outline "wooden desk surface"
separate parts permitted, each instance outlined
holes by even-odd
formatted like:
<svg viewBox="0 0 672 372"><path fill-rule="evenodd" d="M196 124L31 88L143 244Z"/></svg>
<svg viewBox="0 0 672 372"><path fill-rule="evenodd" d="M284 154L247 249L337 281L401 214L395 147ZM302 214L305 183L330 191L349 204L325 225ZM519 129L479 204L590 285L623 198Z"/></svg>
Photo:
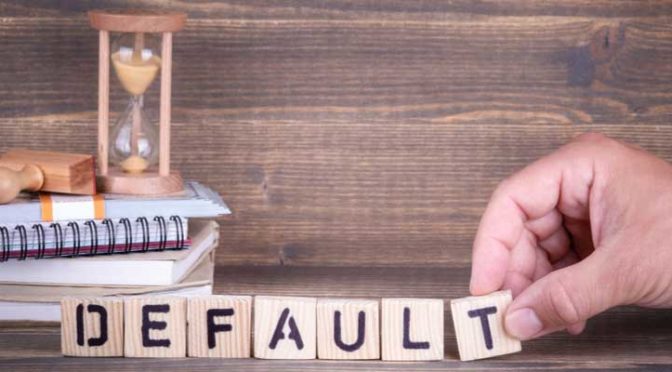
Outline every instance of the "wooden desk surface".
<svg viewBox="0 0 672 372"><path fill-rule="evenodd" d="M60 353L60 331L57 325L6 323L0 327L0 367L7 370L56 368L66 370L120 370L172 368L193 371L200 370L225 369L294 371L325 370L427 370L496 368L501 369L630 369L642 367L672 368L672 312L629 308L617 308L592 320L583 334L577 337L558 333L533 341L523 343L523 352L487 360L468 362L459 361L450 312L445 312L445 359L439 362L399 363L374 361L360 362L304 361L272 361L252 359L229 360L215 359L147 359L113 358L102 359L62 357ZM276 266L272 267L220 266L217 271L215 292L231 294L257 294L356 297L372 297L397 296L451 298L464 296L468 275L468 269L421 268L341 268Z"/></svg>
<svg viewBox="0 0 672 372"><path fill-rule="evenodd" d="M584 131L596 130L636 144L672 161L672 1L569 0L560 2L515 0L396 1L229 0L204 2L173 2L174 7L189 12L188 28L174 37L173 163L187 178L198 179L219 191L235 210L234 218L222 221L222 240L218 253L217 293L273 293L354 296L414 295L449 299L466 295L471 243L479 218L496 183L505 176ZM54 2L7 0L0 4L0 152L12 147L95 153L98 37L83 15L90 5L85 1ZM0 364L9 368L107 369L173 367L188 370L230 366L248 369L370 369L511 368L589 368L672 366L672 320L670 311L616 309L593 320L583 336L553 335L524 344L524 353L465 365L457 362L451 326L447 326L447 360L439 363L405 364L193 360L187 361L92 360L60 357L57 328L12 323L0 326ZM99 1L102 7L148 7L156 1ZM124 110L126 98L113 77L112 112ZM150 115L156 100L156 84L146 97Z"/></svg>

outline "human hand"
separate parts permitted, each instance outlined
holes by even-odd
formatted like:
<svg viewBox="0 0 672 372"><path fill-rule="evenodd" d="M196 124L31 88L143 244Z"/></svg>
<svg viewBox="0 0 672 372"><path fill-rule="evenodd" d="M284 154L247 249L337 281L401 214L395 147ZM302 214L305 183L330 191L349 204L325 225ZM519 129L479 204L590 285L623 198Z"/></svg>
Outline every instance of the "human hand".
<svg viewBox="0 0 672 372"><path fill-rule="evenodd" d="M631 304L649 307L672 307L672 165L642 150L597 134L583 134L553 153L533 163L502 182L493 194L481 221L474 243L470 290L473 295L484 295L500 289L511 289L515 298L505 317L505 327L512 336L525 340L563 329L576 335L583 330L587 319L613 306Z"/></svg>

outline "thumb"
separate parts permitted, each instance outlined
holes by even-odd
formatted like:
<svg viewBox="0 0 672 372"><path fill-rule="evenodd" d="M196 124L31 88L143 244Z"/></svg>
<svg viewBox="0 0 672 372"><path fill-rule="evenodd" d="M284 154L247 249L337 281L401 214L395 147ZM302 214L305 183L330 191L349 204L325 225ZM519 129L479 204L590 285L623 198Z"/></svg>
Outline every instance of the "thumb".
<svg viewBox="0 0 672 372"><path fill-rule="evenodd" d="M613 271L613 265L601 251L595 251L592 255L577 263L549 274L531 285L519 294L507 310L505 321L505 328L509 334L522 340L531 339L583 322L589 318L620 303L620 296L617 286L617 279L618 271Z"/></svg>

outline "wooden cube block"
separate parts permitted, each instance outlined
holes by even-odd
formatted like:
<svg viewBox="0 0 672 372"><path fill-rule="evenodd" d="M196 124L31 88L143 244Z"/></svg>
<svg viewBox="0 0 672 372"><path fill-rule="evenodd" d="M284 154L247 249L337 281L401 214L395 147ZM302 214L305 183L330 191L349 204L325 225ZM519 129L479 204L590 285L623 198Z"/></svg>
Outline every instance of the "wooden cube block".
<svg viewBox="0 0 672 372"><path fill-rule="evenodd" d="M441 360L444 356L444 303L442 299L382 299L382 321L381 325L382 339L382 359L389 361Z"/></svg>
<svg viewBox="0 0 672 372"><path fill-rule="evenodd" d="M254 333L254 357L264 359L316 359L316 298L256 296L254 306Z"/></svg>
<svg viewBox="0 0 672 372"><path fill-rule="evenodd" d="M244 358L249 358L251 354L251 318L252 296L203 296L201 297L193 297L188 299L188 356L193 357Z"/></svg>
<svg viewBox="0 0 672 372"><path fill-rule="evenodd" d="M331 299L320 299L317 303L317 335L318 359L380 359L380 333L379 300Z"/></svg>
<svg viewBox="0 0 672 372"><path fill-rule="evenodd" d="M186 357L186 299L179 297L141 296L143 297L127 297L124 302L124 309L125 319L124 334L125 338L124 353L125 357Z"/></svg>
<svg viewBox="0 0 672 372"><path fill-rule="evenodd" d="M123 356L124 345L123 330L124 315L123 308L123 300L116 298L71 297L61 300L61 339L62 353L67 356L100 357Z"/></svg>
<svg viewBox="0 0 672 372"><path fill-rule="evenodd" d="M511 291L499 291L486 296L468 297L451 301L452 316L461 360L465 361L479 359L522 351L520 341L509 336L504 329L504 316L509 305L512 301Z"/></svg>

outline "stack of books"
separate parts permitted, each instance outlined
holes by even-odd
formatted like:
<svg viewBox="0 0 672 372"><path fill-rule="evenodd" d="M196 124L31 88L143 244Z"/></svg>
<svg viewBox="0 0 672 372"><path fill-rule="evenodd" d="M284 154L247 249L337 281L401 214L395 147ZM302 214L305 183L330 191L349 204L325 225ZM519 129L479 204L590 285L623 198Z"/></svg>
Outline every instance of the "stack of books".
<svg viewBox="0 0 672 372"><path fill-rule="evenodd" d="M0 320L60 321L60 299L65 296L174 295L212 295L215 249L218 244L219 234L217 222L206 219L231 213L219 194L196 182L185 183L185 192L172 196L129 196L102 194L91 197L63 196L54 194L22 195L10 204L0 205Z"/></svg>

